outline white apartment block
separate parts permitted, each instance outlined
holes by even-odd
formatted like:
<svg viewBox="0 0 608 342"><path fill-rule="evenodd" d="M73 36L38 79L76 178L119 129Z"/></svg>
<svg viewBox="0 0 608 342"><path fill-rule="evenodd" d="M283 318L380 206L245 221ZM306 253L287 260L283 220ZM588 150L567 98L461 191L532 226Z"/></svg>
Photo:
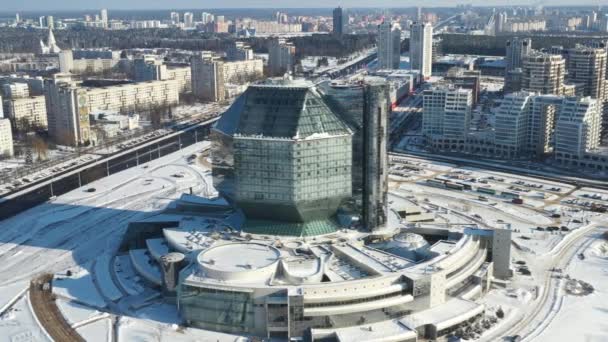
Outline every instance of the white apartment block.
<svg viewBox="0 0 608 342"><path fill-rule="evenodd" d="M251 60L237 61L231 62L227 62L223 63L223 74L225 83L243 83L246 79L259 78L263 75L263 61L260 59L253 59Z"/></svg>
<svg viewBox="0 0 608 342"><path fill-rule="evenodd" d="M0 157L8 157L14 155L13 144L12 130L10 120L6 119L0 118Z"/></svg>
<svg viewBox="0 0 608 342"><path fill-rule="evenodd" d="M423 135L432 142L433 146L439 149L454 150L464 148L465 141L469 130L473 103L473 95L471 89L466 89L449 86L439 86L432 89L424 91L423 98L423 105L422 128Z"/></svg>
<svg viewBox="0 0 608 342"><path fill-rule="evenodd" d="M29 87L27 83L14 82L16 83L8 83L3 85L2 87L3 93L6 98L21 98L30 96Z"/></svg>
<svg viewBox="0 0 608 342"><path fill-rule="evenodd" d="M48 89L47 102L49 135L58 143L69 145L83 144L90 140L90 129L89 114L98 111L133 112L150 109L155 106L171 106L179 103L178 81L173 80L132 83L96 88L86 88L69 79L63 80L50 81L47 85Z"/></svg>
<svg viewBox="0 0 608 342"><path fill-rule="evenodd" d="M5 100L5 115L12 120L17 129L23 129L26 121L32 127L47 129L47 114L45 96L32 96L34 97L14 98Z"/></svg>
<svg viewBox="0 0 608 342"><path fill-rule="evenodd" d="M600 102L589 97L579 99L573 98L564 99L560 109L555 128L555 151L577 157L581 157L586 153L596 150L600 145L601 135L602 111L602 107Z"/></svg>
<svg viewBox="0 0 608 342"><path fill-rule="evenodd" d="M188 65L183 67L168 67L166 72L168 80L173 80L177 81L179 93L189 92L192 90L191 85L191 69Z"/></svg>
<svg viewBox="0 0 608 342"><path fill-rule="evenodd" d="M411 69L420 71L422 77L427 78L431 76L432 70L433 28L430 23L419 23L411 25L410 36L410 59Z"/></svg>
<svg viewBox="0 0 608 342"><path fill-rule="evenodd" d="M401 30L398 24L392 24L390 20L386 20L378 26L378 39L377 43L378 57L378 69L399 69L401 50Z"/></svg>
<svg viewBox="0 0 608 342"><path fill-rule="evenodd" d="M521 154L527 143L528 131L528 114L531 104L531 97L529 93L512 93L505 96L496 112L494 125L495 131L496 153L504 157L511 158L515 157Z"/></svg>

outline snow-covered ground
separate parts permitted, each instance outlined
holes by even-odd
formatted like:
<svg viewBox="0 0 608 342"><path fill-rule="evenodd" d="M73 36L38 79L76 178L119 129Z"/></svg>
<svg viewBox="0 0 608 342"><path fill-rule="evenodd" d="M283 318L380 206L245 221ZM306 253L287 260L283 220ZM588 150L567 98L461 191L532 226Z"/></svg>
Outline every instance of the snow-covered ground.
<svg viewBox="0 0 608 342"><path fill-rule="evenodd" d="M209 142L202 142L138 167L132 168L89 184L57 198L54 202L41 205L0 222L0 286L28 279L40 272L57 272L79 265L83 265L108 251L112 252L118 245L129 222L153 215L184 192L188 192L191 187L196 194L206 190L199 166L187 164L186 158L200 150L208 147ZM95 192L85 192L90 188L95 188ZM174 177L179 172L180 176Z"/></svg>

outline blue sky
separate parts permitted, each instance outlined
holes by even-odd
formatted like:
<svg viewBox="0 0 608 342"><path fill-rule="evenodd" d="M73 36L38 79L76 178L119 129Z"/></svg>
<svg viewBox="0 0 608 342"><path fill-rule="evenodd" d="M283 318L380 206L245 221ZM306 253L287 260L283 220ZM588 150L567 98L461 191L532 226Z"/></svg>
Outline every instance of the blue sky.
<svg viewBox="0 0 608 342"><path fill-rule="evenodd" d="M163 0L0 0L0 11L56 10L77 10L102 8L117 9L154 9L207 8L230 8L259 7L268 8L279 7L283 8L292 7L334 7L339 5L347 7L405 7L421 5L432 6L454 6L458 3L471 3L475 5L491 6L496 5L531 4L537 1L513 0L474 0L470 1L438 0L431 1L411 0L340 0L333 1L321 0L192 0L173 0L169 1ZM584 0L580 1L568 0L546 0L544 5L585 4L593 5L602 3L602 0Z"/></svg>

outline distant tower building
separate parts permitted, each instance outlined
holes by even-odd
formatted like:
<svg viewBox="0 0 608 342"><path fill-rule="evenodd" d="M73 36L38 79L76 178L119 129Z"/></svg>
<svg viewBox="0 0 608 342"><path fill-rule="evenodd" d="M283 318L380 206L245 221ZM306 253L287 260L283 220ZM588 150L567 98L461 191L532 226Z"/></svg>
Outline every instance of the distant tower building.
<svg viewBox="0 0 608 342"><path fill-rule="evenodd" d="M505 73L518 68L521 68L522 62L523 57L530 54L532 50L532 42L530 38L521 38L515 37L507 41L506 46L506 57L505 55L506 68Z"/></svg>
<svg viewBox="0 0 608 342"><path fill-rule="evenodd" d="M496 14L495 15L495 26L494 30L495 34L497 34L502 33L505 29L505 28L507 21L507 13L505 12L500 12Z"/></svg>
<svg viewBox="0 0 608 342"><path fill-rule="evenodd" d="M19 24L21 22L21 18L19 13L16 13L15 16L15 23Z"/></svg>
<svg viewBox="0 0 608 342"><path fill-rule="evenodd" d="M101 12L101 20L104 28L108 28L108 13L107 9L102 9Z"/></svg>
<svg viewBox="0 0 608 342"><path fill-rule="evenodd" d="M296 50L294 44L282 38L275 38L270 42L268 66L271 76L281 76L288 72L293 72L293 68L295 63L295 58Z"/></svg>
<svg viewBox="0 0 608 342"><path fill-rule="evenodd" d="M398 24L392 24L389 18L385 18L382 24L378 25L377 51L378 49L378 69L397 69L399 68L401 52L401 30Z"/></svg>
<svg viewBox="0 0 608 342"><path fill-rule="evenodd" d="M164 80L168 79L167 68L163 61L155 56L150 55L146 55L141 57L134 60L134 68L135 80L136 82Z"/></svg>
<svg viewBox="0 0 608 342"><path fill-rule="evenodd" d="M192 91L194 96L204 101L218 102L225 99L224 78L224 69L223 62L220 61L211 57L201 56L196 56L191 58L191 73Z"/></svg>
<svg viewBox="0 0 608 342"><path fill-rule="evenodd" d="M416 21L421 22L422 20L422 7L418 6L417 9Z"/></svg>
<svg viewBox="0 0 608 342"><path fill-rule="evenodd" d="M561 95L564 91L564 80L566 71L565 66L565 61L562 56L537 52L526 56L523 59L522 67L521 86L522 90L527 91L536 92L540 94L548 94Z"/></svg>
<svg viewBox="0 0 608 342"><path fill-rule="evenodd" d="M176 12L171 12L170 15L170 17L173 23L176 24L180 23L180 14Z"/></svg>
<svg viewBox="0 0 608 342"><path fill-rule="evenodd" d="M184 19L184 26L188 28L190 28L194 27L194 14L190 12L186 12L183 17Z"/></svg>
<svg viewBox="0 0 608 342"><path fill-rule="evenodd" d="M201 21L203 25L206 25L214 21L213 15L211 13L203 12L201 17Z"/></svg>
<svg viewBox="0 0 608 342"><path fill-rule="evenodd" d="M430 23L416 23L411 25L410 36L410 62L412 70L418 70L423 78L429 78L432 74L432 62L433 28Z"/></svg>
<svg viewBox="0 0 608 342"><path fill-rule="evenodd" d="M345 32L345 28L348 20L349 19L345 18L345 13L346 14L344 9L340 7L333 9L333 33L336 35L340 36L344 34Z"/></svg>

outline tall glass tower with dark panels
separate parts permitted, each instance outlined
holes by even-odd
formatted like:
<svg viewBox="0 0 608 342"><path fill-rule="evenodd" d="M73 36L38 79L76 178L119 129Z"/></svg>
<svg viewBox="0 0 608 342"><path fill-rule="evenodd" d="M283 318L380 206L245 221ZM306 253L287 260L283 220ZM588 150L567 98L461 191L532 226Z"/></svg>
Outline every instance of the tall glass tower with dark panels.
<svg viewBox="0 0 608 342"><path fill-rule="evenodd" d="M373 77L366 77L361 81L342 83L328 83L323 86L323 91L329 104L348 125L353 132L353 150L352 159L353 171L352 175L354 203L361 203L356 206L356 210L360 212L363 226L371 231L383 227L386 221L387 211L388 171L387 137L388 115L390 111L389 86L384 79Z"/></svg>
<svg viewBox="0 0 608 342"><path fill-rule="evenodd" d="M333 34L341 36L342 35L346 33L345 30L348 19L345 9L341 8L342 7L338 7L333 10Z"/></svg>
<svg viewBox="0 0 608 342"><path fill-rule="evenodd" d="M246 226L255 232L263 232L260 226L272 227L272 233L291 235L280 231L284 228L296 233L308 230L327 232L328 225L341 203L352 196L352 132L339 116L331 109L313 84L305 81L274 81L251 86L235 102L217 123L214 134L214 149L213 153L215 184L220 192L233 200L244 212L247 219Z"/></svg>

